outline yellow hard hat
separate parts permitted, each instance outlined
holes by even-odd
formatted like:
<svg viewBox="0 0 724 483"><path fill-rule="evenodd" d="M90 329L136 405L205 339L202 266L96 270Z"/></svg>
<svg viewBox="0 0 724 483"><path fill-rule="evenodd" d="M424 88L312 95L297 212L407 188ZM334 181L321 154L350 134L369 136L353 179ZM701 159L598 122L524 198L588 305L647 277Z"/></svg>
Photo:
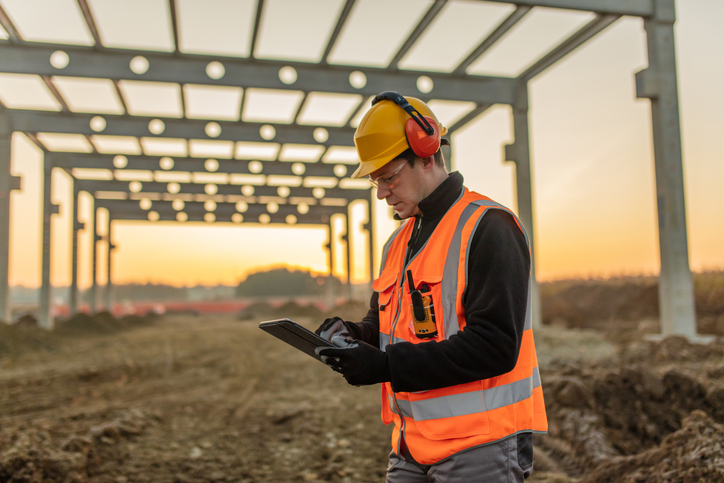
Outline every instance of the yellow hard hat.
<svg viewBox="0 0 724 483"><path fill-rule="evenodd" d="M395 92L389 91L376 96L371 107L362 119L354 135L354 140L360 164L357 170L352 174L352 178L361 178L379 169L411 147L419 157L426 157L435 153L441 144L449 144L440 137L447 134L447 128L441 125L429 107L422 101L413 97L405 97ZM422 142L425 146L418 146Z"/></svg>

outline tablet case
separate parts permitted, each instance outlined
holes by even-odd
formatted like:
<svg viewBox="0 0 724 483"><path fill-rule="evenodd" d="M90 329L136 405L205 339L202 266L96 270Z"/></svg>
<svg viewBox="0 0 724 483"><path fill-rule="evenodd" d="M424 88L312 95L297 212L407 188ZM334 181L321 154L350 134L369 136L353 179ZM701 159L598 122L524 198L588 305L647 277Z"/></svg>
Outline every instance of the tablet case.
<svg viewBox="0 0 724 483"><path fill-rule="evenodd" d="M287 318L261 322L258 327L281 340L316 359L321 361L320 357L315 352L315 348L320 347L336 347L325 339Z"/></svg>

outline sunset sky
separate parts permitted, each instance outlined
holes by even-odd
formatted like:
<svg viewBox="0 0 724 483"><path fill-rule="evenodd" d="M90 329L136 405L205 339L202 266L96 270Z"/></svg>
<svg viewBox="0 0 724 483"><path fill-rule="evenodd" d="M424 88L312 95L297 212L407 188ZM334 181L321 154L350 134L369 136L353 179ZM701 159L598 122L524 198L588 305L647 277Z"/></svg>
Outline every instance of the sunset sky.
<svg viewBox="0 0 724 483"><path fill-rule="evenodd" d="M623 18L530 83L530 121L537 269L539 280L630 274L656 274L659 268L658 239L650 108L649 101L635 99L634 73L646 67L646 41L641 19ZM724 93L721 87L724 76L724 2L717 0L677 0L676 38L690 262L693 270L724 269L724 115ZM325 228L195 224L114 222L114 283L150 282L183 285L236 284L252 271L283 264L327 272L327 256L322 247L328 234ZM514 166L503 162L503 146L512 141L510 108L498 105L452 136L452 165L464 175L467 186L515 209ZM12 285L40 286L40 245L41 151L23 135L16 133L13 138L12 173L23 178L22 189L11 196L11 257L10 280ZM62 211L53 218L52 284L70 284L70 221L67 207L70 184L65 173L54 172L54 196ZM473 67L482 71L508 68L526 54L515 46L495 53ZM361 231L353 234L355 253L353 281L364 282L368 280L366 239ZM384 203L376 203L377 253L395 226ZM90 235L81 231L80 283L83 288L91 283L88 253ZM428 53L445 60L445 47L458 36L465 37L474 26L451 26L440 45ZM558 28L553 17L542 26L531 26L528 38L509 40L533 46L542 27ZM572 15L561 20L560 30L591 17ZM364 202L356 202L356 220L364 221ZM89 216L89 199L82 199L81 218ZM271 58L279 46L261 43ZM417 63L414 50L404 63L413 68ZM345 273L341 252L334 273ZM0 0L7 11L19 1ZM344 4L333 0L314 0L318 3ZM469 2L452 2L463 10Z"/></svg>

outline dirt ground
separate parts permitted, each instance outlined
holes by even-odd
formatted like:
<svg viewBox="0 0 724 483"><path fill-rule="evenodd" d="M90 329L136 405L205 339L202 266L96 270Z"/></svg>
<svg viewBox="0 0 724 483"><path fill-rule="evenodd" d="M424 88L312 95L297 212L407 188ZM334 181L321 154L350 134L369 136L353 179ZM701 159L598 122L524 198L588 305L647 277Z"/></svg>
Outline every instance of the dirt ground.
<svg viewBox="0 0 724 483"><path fill-rule="evenodd" d="M391 429L379 421L379 388L353 388L327 367L257 329L260 318L178 315L117 320L103 313L95 317L82 316L49 334L31 325L0 326L0 482L315 482L383 482ZM724 481L724 341L695 346L677 337L653 343L644 338L656 325L646 321L618 325L606 331L547 326L535 333L550 425L549 434L535 437L535 472L530 481L563 482ZM319 316L288 314L312 329L320 322Z"/></svg>

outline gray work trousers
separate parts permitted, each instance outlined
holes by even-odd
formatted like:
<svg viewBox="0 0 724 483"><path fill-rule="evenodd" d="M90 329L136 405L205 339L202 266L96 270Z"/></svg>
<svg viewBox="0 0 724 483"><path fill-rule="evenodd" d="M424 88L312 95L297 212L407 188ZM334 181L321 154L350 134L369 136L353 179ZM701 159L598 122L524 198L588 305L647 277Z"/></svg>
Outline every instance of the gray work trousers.
<svg viewBox="0 0 724 483"><path fill-rule="evenodd" d="M530 432L512 436L492 444L476 447L456 454L438 463L431 465L421 465L414 461L405 447L402 457L394 452L390 452L386 483L468 483L479 482L504 483L521 482L533 472L532 443Z"/></svg>

